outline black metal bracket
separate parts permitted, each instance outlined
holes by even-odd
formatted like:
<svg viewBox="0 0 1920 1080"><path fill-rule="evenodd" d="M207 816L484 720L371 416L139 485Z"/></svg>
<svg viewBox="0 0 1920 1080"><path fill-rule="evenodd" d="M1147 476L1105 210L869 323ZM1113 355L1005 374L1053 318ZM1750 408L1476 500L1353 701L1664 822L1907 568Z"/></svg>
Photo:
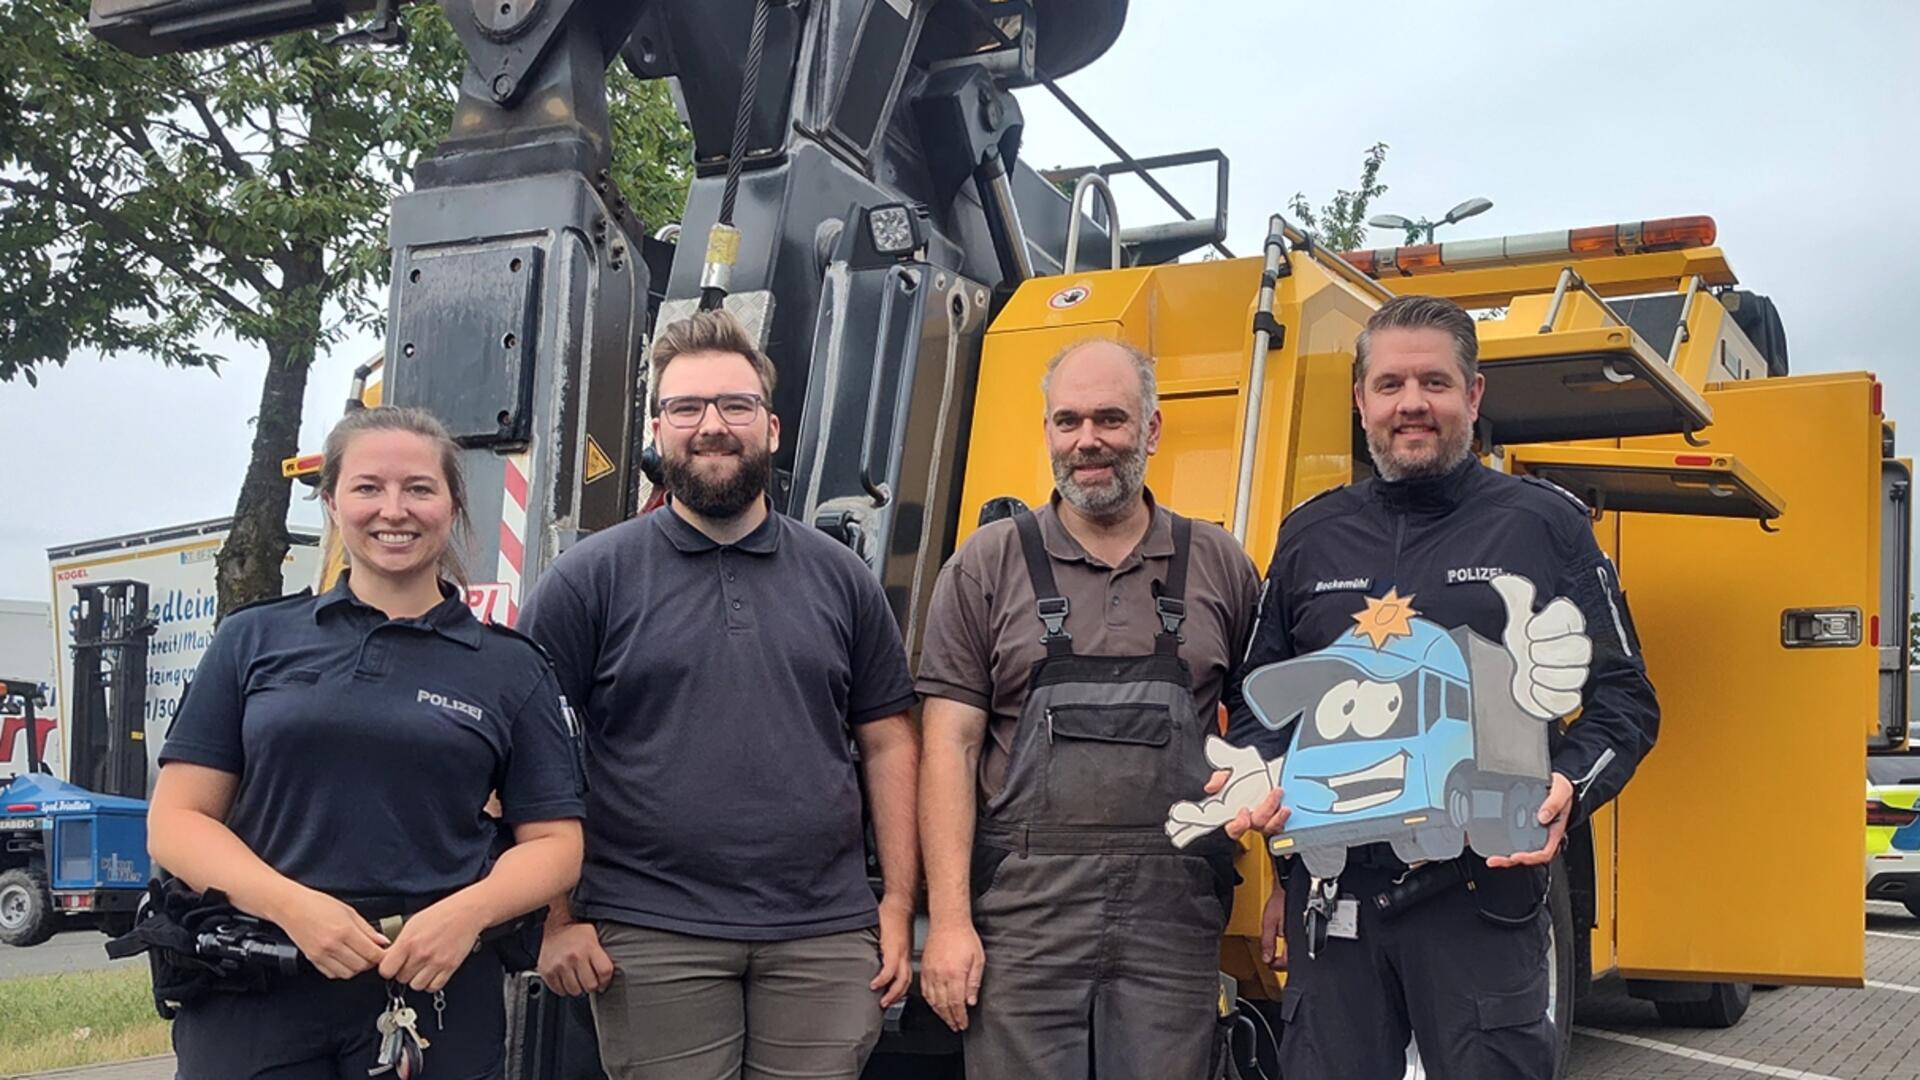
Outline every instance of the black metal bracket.
<svg viewBox="0 0 1920 1080"><path fill-rule="evenodd" d="M396 47L404 45L408 40L408 33L404 24L395 14L395 0L377 0L372 18L364 24L336 35L328 40L328 45L344 47Z"/></svg>
<svg viewBox="0 0 1920 1080"><path fill-rule="evenodd" d="M942 212L988 159L998 157L1006 171L1011 172L1018 155L1024 124L1022 110L1011 94L997 85L989 72L980 67L957 67L932 74L911 105L922 131L930 176L934 185L935 209Z"/></svg>
<svg viewBox="0 0 1920 1080"><path fill-rule="evenodd" d="M467 55L470 72L479 79L493 103L505 109L515 105L536 82L535 74L577 6L575 0L442 0L442 5ZM640 5L636 3L624 26L599 26L602 35L624 39L624 34L638 18Z"/></svg>
<svg viewBox="0 0 1920 1080"><path fill-rule="evenodd" d="M1605 493L1602 489L1595 487L1587 488L1588 515L1591 520L1597 523L1601 521L1606 511L1605 504Z"/></svg>

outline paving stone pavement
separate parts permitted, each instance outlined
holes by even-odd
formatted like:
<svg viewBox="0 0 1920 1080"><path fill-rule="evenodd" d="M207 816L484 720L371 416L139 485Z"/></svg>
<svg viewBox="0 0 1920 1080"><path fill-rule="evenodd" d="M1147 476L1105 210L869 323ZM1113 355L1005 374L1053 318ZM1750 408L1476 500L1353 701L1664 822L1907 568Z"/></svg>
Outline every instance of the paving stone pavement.
<svg viewBox="0 0 1920 1080"><path fill-rule="evenodd" d="M1920 922L1896 904L1869 903L1866 921L1866 989L1793 987L1756 993L1746 1017L1735 1027L1718 1031L1666 1027L1648 1004L1630 999L1617 979L1603 982L1583 1001L1577 1015L1568 1080L1750 1080L1758 1076L1788 1080L1920 1080Z"/></svg>
<svg viewBox="0 0 1920 1080"><path fill-rule="evenodd" d="M1650 1005L1629 998L1619 980L1604 980L1584 999L1578 1012L1568 1080L1754 1080L1757 1076L1785 1080L1920 1080L1920 922L1897 905L1869 903L1865 931L1868 986L1862 990L1794 987L1756 993L1745 1019L1733 1028L1718 1031L1665 1027ZM41 1074L41 1080L173 1080L172 1059L156 1058L114 1065Z"/></svg>

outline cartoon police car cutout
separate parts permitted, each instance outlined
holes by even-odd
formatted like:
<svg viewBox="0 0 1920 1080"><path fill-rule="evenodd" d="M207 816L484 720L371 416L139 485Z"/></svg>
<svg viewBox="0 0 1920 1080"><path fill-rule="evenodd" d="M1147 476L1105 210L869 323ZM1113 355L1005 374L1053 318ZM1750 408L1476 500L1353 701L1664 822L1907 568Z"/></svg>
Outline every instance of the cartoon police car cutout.
<svg viewBox="0 0 1920 1080"><path fill-rule="evenodd" d="M1509 621L1498 645L1463 627L1449 630L1419 617L1411 595L1369 598L1353 632L1324 649L1253 671L1243 683L1243 694L1254 715L1271 730L1293 729L1287 754L1268 762L1255 751L1210 739L1206 753L1213 766L1230 772L1226 785L1213 799L1171 806L1165 829L1176 846L1185 846L1280 786L1291 813L1285 832L1268 840L1275 854L1299 854L1312 875L1330 879L1344 870L1349 846L1385 841L1404 862L1452 858L1468 843L1483 856L1503 856L1544 847L1548 830L1537 817L1549 788L1548 723L1576 708L1592 654L1583 618L1571 601L1557 598L1535 614L1532 583L1516 575L1500 575L1488 583L1501 594Z"/></svg>

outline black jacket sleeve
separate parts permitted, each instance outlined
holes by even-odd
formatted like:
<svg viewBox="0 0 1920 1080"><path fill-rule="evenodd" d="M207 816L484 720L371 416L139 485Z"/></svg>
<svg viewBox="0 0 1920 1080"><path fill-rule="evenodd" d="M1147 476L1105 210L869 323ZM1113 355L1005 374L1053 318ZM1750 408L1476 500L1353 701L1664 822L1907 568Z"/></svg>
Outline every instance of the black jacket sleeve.
<svg viewBox="0 0 1920 1080"><path fill-rule="evenodd" d="M1557 741L1552 754L1552 769L1576 782L1575 822L1618 795L1655 743L1659 726L1659 710L1615 568L1594 540L1590 530L1583 521L1575 534L1565 538L1571 554L1556 594L1571 598L1583 614L1594 651L1580 715ZM1612 759L1600 765L1608 749L1614 751Z"/></svg>
<svg viewBox="0 0 1920 1080"><path fill-rule="evenodd" d="M1262 667L1288 659L1295 655L1291 634L1285 584L1289 577L1283 568L1285 548L1284 541L1277 545L1261 590L1256 619L1250 634L1246 652L1228 678L1222 700L1227 707L1229 717L1225 740L1237 746L1254 746L1270 760L1286 751L1288 733L1269 729L1259 721L1245 700L1240 688L1246 675Z"/></svg>

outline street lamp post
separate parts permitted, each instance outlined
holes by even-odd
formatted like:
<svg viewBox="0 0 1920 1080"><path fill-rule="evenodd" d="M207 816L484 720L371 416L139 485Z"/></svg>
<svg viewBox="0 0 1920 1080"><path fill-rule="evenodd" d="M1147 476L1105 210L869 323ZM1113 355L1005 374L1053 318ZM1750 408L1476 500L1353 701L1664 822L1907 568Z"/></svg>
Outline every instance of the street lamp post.
<svg viewBox="0 0 1920 1080"><path fill-rule="evenodd" d="M1436 230L1441 225L1453 224L1491 209L1493 202L1483 197L1474 197L1460 203L1447 212L1440 221L1430 221L1424 218L1416 222L1403 216L1392 214L1377 215L1369 219L1368 224L1373 227L1411 231L1423 230L1426 243L1433 244Z"/></svg>

